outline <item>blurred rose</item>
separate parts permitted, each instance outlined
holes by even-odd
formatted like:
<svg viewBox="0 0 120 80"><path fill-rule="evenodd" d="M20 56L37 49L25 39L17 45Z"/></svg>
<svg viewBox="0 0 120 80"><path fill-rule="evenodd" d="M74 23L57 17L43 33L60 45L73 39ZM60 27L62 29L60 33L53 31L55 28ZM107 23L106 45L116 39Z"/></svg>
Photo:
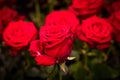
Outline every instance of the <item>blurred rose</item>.
<svg viewBox="0 0 120 80"><path fill-rule="evenodd" d="M53 64L65 61L66 59L69 55L71 53L73 41L73 33L71 33L70 28L70 26L64 25L46 25L42 27L41 26L40 33L40 40L33 41L30 46L30 49L29 49L31 53L32 56L34 56L36 61L38 65L47 65L45 66L53 65Z"/></svg>
<svg viewBox="0 0 120 80"><path fill-rule="evenodd" d="M19 16L17 12L17 11L14 10L10 8L6 7L5 7L1 9L0 12L0 20L2 21L2 25L5 26L7 26L9 22L14 21L20 20L20 19L24 20L25 17Z"/></svg>
<svg viewBox="0 0 120 80"><path fill-rule="evenodd" d="M3 37L5 44L9 46L14 50L19 50L23 48L24 47L28 46L28 45L30 42L31 41L35 39L37 34L37 31L33 23L31 22L25 22L21 20L21 21L14 22L10 22L10 23L5 29L3 33Z"/></svg>
<svg viewBox="0 0 120 80"><path fill-rule="evenodd" d="M92 17L87 19L83 21L82 25L81 25L77 31L77 35L80 40L87 42L90 46L92 48L97 48L101 50L102 50L109 47L111 45L112 35L112 27L109 23L108 21L107 23L107 20L96 17L98 16L94 16Z"/></svg>
<svg viewBox="0 0 120 80"><path fill-rule="evenodd" d="M61 11L55 10L57 11L53 11L46 16L46 20L45 25L66 25L70 27L71 27L71 30L74 34L76 27L77 29L77 25L79 25L79 21L74 14L67 10L59 10Z"/></svg>
<svg viewBox="0 0 120 80"><path fill-rule="evenodd" d="M85 15L95 14L98 13L101 8L102 8L103 2L105 0L72 0L72 4L69 6L69 10L74 13L74 14L78 16L82 15L86 16Z"/></svg>
<svg viewBox="0 0 120 80"><path fill-rule="evenodd" d="M112 14L112 13L120 10L120 0L115 0L110 3L108 4L105 4L105 8L109 11L108 12Z"/></svg>
<svg viewBox="0 0 120 80"><path fill-rule="evenodd" d="M120 11L117 11L111 15L109 19L109 20L113 26L114 34L114 36L113 36L117 42L120 42Z"/></svg>
<svg viewBox="0 0 120 80"><path fill-rule="evenodd" d="M114 12L117 11L119 11L120 9L120 0L118 0L112 3L112 8Z"/></svg>
<svg viewBox="0 0 120 80"><path fill-rule="evenodd" d="M3 27L1 21L0 22L0 41L1 43L2 39Z"/></svg>

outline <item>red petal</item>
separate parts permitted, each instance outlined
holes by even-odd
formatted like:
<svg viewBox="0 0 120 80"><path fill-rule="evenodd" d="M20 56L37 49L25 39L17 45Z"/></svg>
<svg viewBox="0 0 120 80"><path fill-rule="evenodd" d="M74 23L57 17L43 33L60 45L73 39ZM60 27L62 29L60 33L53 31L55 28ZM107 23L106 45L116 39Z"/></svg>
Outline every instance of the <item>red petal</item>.
<svg viewBox="0 0 120 80"><path fill-rule="evenodd" d="M36 57L35 56L35 61L36 61L38 65L49 66L55 64L56 60L54 58L44 55L40 55Z"/></svg>

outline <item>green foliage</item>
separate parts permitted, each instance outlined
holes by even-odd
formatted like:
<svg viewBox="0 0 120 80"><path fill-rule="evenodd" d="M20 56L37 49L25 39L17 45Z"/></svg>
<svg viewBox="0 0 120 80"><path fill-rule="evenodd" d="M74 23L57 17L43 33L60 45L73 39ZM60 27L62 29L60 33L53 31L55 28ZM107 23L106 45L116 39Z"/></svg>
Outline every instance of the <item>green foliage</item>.
<svg viewBox="0 0 120 80"><path fill-rule="evenodd" d="M93 75L94 79L95 80L103 80L107 79L116 78L119 74L116 70L105 64L94 64L92 69L94 73L94 77Z"/></svg>
<svg viewBox="0 0 120 80"><path fill-rule="evenodd" d="M73 64L69 67L70 75L73 76L74 79L77 80L86 80L87 72L84 67L80 62L77 62Z"/></svg>

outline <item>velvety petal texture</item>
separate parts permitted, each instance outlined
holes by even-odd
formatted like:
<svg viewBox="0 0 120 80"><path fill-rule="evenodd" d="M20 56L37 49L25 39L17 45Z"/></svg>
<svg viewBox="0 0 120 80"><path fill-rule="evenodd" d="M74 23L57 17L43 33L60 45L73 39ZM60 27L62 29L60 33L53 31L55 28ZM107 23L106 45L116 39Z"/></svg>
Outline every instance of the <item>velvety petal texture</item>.
<svg viewBox="0 0 120 80"><path fill-rule="evenodd" d="M37 36L37 31L33 23L31 22L27 22L20 20L21 21L14 22L10 22L10 23L5 29L3 33L3 37L5 44L11 47L16 50L20 50L22 48L26 46L30 43L30 41L34 40Z"/></svg>
<svg viewBox="0 0 120 80"><path fill-rule="evenodd" d="M34 57L37 64L39 65L43 65L47 66L55 64L55 61L57 61L53 58L49 56L42 54L40 54L44 52L42 52L43 50L43 46L40 44L43 44L39 41L41 40L36 40L32 41L29 49L30 51L31 56L33 56Z"/></svg>
<svg viewBox="0 0 120 80"><path fill-rule="evenodd" d="M77 31L77 35L79 39L86 42L93 48L97 48L101 50L107 48L111 45L112 35L112 27L108 21L104 19L102 19L96 16L94 16L92 17L87 19L82 22L82 26L81 24Z"/></svg>
<svg viewBox="0 0 120 80"><path fill-rule="evenodd" d="M73 35L74 34L70 31L70 27L66 25L45 25L41 27L40 30L40 40L38 40L32 41L30 46L29 50L31 54L35 59L35 61L36 61L38 65L42 65L47 66L52 65L56 63L59 63L65 61L71 52L74 38Z"/></svg>
<svg viewBox="0 0 120 80"><path fill-rule="evenodd" d="M35 60L39 66L40 65L49 66L55 64L56 62L57 61L53 58L49 56L45 55L40 55L38 56L37 57L36 55Z"/></svg>
<svg viewBox="0 0 120 80"><path fill-rule="evenodd" d="M43 25L40 29L39 36L40 34L40 39L38 40L32 41L30 46L29 50L31 54L35 59L35 61L36 61L38 65L42 65L47 66L62 62L64 62L70 54L72 50L73 42L75 38L75 31L78 25L79 25L79 21L74 14L66 10L61 10L59 11L55 10L57 11L53 11L47 15L47 18L46 16L44 27Z"/></svg>
<svg viewBox="0 0 120 80"><path fill-rule="evenodd" d="M71 27L71 31L74 33L76 29L79 24L79 21L73 13L67 10L58 10L60 11L56 10L54 11L53 11L46 16L46 20L45 25L66 25L70 27Z"/></svg>
<svg viewBox="0 0 120 80"><path fill-rule="evenodd" d="M58 26L45 26L41 28L40 33L40 40L41 38L43 45L44 43L45 48L44 50L46 54L55 58L59 57L58 58L58 60L60 56L61 60L63 57L63 60L65 56L66 57L70 54L72 47L73 38L73 34L70 32L70 28L66 26L62 25Z"/></svg>

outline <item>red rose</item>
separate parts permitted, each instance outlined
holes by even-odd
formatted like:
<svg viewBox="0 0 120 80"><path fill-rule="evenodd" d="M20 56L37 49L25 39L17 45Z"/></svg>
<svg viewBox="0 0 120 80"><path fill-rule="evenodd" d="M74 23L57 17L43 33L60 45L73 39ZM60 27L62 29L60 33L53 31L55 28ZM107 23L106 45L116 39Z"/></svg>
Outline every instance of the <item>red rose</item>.
<svg viewBox="0 0 120 80"><path fill-rule="evenodd" d="M112 13L120 10L120 0L114 0L110 3L108 4L105 4L105 8L106 8L108 12L112 14Z"/></svg>
<svg viewBox="0 0 120 80"><path fill-rule="evenodd" d="M35 60L38 65L47 65L45 66L51 65L56 63L56 60L50 56L47 56L47 55L43 53L44 48L43 45L40 40L36 40L32 41L30 45L30 50L29 48L31 55L31 56L35 57Z"/></svg>
<svg viewBox="0 0 120 80"><path fill-rule="evenodd" d="M69 10L71 11L78 16L81 15L86 15L95 14L99 11L103 4L103 1L105 0L72 0L72 5L70 5Z"/></svg>
<svg viewBox="0 0 120 80"><path fill-rule="evenodd" d="M109 20L113 26L114 33L114 37L117 42L120 42L120 11L118 11L114 13L110 16Z"/></svg>
<svg viewBox="0 0 120 80"><path fill-rule="evenodd" d="M10 8L6 7L5 7L1 9L0 12L0 20L2 21L2 25L5 26L7 26L9 22L13 21L22 20L20 19L24 20L23 16L19 16L17 12L14 10Z"/></svg>
<svg viewBox="0 0 120 80"><path fill-rule="evenodd" d="M30 49L29 49L31 53L32 56L34 56L36 61L38 65L53 65L53 64L65 61L66 59L69 55L71 53L73 41L73 33L71 33L70 28L69 26L65 25L54 25L48 26L50 25L46 25L42 27L41 26L40 33L40 40L33 41L30 46Z"/></svg>
<svg viewBox="0 0 120 80"><path fill-rule="evenodd" d="M119 11L120 9L120 0L118 0L112 3L112 8L114 12L117 11Z"/></svg>
<svg viewBox="0 0 120 80"><path fill-rule="evenodd" d="M52 11L51 13L47 15L45 25L66 25L70 27L71 27L71 31L74 33L76 28L79 23L79 21L74 14L69 11L65 10L58 11L56 10L57 11Z"/></svg>
<svg viewBox="0 0 120 80"><path fill-rule="evenodd" d="M1 43L2 39L3 27L1 23L1 20L0 23L0 41Z"/></svg>
<svg viewBox="0 0 120 80"><path fill-rule="evenodd" d="M14 22L10 22L10 23L5 29L3 33L3 37L5 44L11 47L15 50L19 50L23 48L24 47L26 47L30 42L31 41L35 39L37 34L37 31L33 23L31 22L25 22L21 20L21 21Z"/></svg>
<svg viewBox="0 0 120 80"><path fill-rule="evenodd" d="M101 50L107 48L111 45L112 35L112 28L110 24L109 25L109 21L108 23L107 20L96 17L98 16L94 16L92 17L87 19L83 21L82 25L81 25L77 31L77 35L79 39L84 41L88 43L90 46L90 47L95 48L97 48Z"/></svg>

